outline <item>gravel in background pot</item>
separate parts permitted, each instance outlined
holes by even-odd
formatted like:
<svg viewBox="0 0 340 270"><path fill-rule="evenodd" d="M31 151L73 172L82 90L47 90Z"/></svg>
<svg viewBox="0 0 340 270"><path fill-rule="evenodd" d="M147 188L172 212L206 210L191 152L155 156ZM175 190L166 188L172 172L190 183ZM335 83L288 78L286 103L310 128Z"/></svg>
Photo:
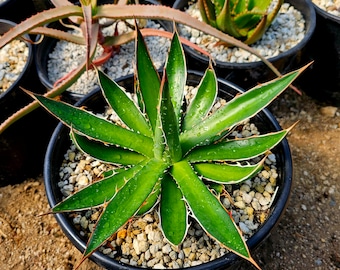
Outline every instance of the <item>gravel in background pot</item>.
<svg viewBox="0 0 340 270"><path fill-rule="evenodd" d="M303 89L306 93L320 101L336 106L340 106L340 1L325 1L313 0L313 5L316 12L316 28L311 40L307 47L306 53L307 61L314 61L310 69L298 79ZM328 12L327 10L332 2L333 2L333 7ZM336 6L338 11L334 10Z"/></svg>
<svg viewBox="0 0 340 270"><path fill-rule="evenodd" d="M33 47L30 43L19 40L15 40L2 48L0 52L0 76L1 82L0 87L0 124L11 115L18 110L33 101L28 95L24 93L20 87L27 89L36 93L43 93L44 89L41 85L34 66L34 51ZM17 24L15 22L0 19L0 35L6 32L11 28ZM30 39L26 35L25 38Z"/></svg>
<svg viewBox="0 0 340 270"><path fill-rule="evenodd" d="M82 61L86 54L85 46L80 46L69 42L61 41L53 38L45 37L43 41L36 46L36 51L35 58L37 71L42 84L49 90L53 88L54 82L72 70ZM109 60L100 67L105 73L113 79L123 77L133 73L134 69L133 65L134 61L134 40L120 46L119 52L115 53ZM77 101L90 91L96 88L98 85L94 70L90 70L83 74L80 79L71 86L67 91L63 93L64 98L72 103ZM168 49L170 44L168 39L161 37L147 37L146 41L149 45L151 55L157 68L162 67L165 61ZM115 24L103 29L104 35L113 35ZM158 22L152 21L148 21L147 27L162 29L162 27ZM117 27L120 33L127 31L128 29L124 23L120 22ZM98 47L98 55L103 49ZM61 27L59 24L55 27Z"/></svg>
<svg viewBox="0 0 340 270"><path fill-rule="evenodd" d="M260 228L247 242L251 251L253 249L268 237L275 224L277 223L286 206L290 191L292 180L292 163L290 151L287 141L283 140L273 151L276 155L278 176L277 181L278 189L267 219ZM62 199L63 195L58 184L60 180L60 168L65 154L70 147L69 130L60 123L52 136L46 155L44 169L44 178L48 200L51 208ZM83 252L86 245L86 241L74 227L73 220L69 218L67 213L55 215L58 222L64 232L78 249ZM235 254L229 253L219 258L204 264L190 267L189 269L201 270L206 269L225 269L228 267L235 267L240 260ZM257 128L261 131L272 131L281 129L278 123L270 112L265 109L258 114L253 120ZM137 267L128 265L113 259L105 255L101 251L97 251L89 258L107 269L142 269ZM105 103L103 98L100 93L99 88L77 103L78 106L86 106L88 109L98 113L103 113ZM219 84L220 94L222 98L229 99L242 91L242 89L224 80L219 80ZM188 71L188 85L196 85L203 73ZM130 78L119 81L119 84L127 89L131 89L133 84L133 78L131 75Z"/></svg>
<svg viewBox="0 0 340 270"><path fill-rule="evenodd" d="M250 46L259 50L265 57L269 59L280 72L285 73L302 65L301 56L304 52L304 48L309 41L315 28L315 11L310 1L304 0L287 0L285 2L293 7L302 15L305 22L304 29L304 37L301 36L301 41L296 44L297 40L295 36L293 42L297 45L285 46L288 44L290 28L295 27L300 28L302 21L297 20L294 26L289 25L291 21L284 21L289 18L283 13L277 15L277 17L260 40ZM251 54L237 48L233 49L223 50L224 56L215 56L221 52L213 53L213 57L216 61L215 69L218 75L246 89L255 86L257 83L267 81L276 77L269 68L259 60L255 60ZM208 58L197 52L191 48L184 46L187 56L189 68L201 70L208 62ZM177 0L172 7L182 10L187 9L189 0ZM272 45L277 48L267 51L272 46L270 41L276 37L280 37L282 44ZM286 13L293 16L291 9ZM284 26L282 33L278 26ZM194 34L198 35L197 30ZM300 29L294 32L300 32ZM213 45L209 45L213 49ZM170 27L172 25L166 24ZM203 40L206 38L199 38Z"/></svg>

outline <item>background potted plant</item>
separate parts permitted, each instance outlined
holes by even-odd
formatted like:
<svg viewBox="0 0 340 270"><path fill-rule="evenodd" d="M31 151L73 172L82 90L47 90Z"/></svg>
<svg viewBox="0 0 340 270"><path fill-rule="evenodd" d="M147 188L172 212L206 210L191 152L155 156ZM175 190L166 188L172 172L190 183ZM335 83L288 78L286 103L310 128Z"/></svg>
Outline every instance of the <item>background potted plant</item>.
<svg viewBox="0 0 340 270"><path fill-rule="evenodd" d="M58 150L65 149L62 145L67 139L67 130L60 125L51 140L45 162L45 176L48 198L54 213L71 211L102 206L103 209L85 247L84 241L74 232L66 232L84 252L84 259L90 257L104 267L126 269L124 264L99 254L96 250L135 215L146 212L159 205L161 225L165 238L175 246L180 245L188 231L188 214L197 221L209 235L227 249L249 261L257 267L239 230L230 215L219 200L219 195L224 189L224 183L238 183L250 177L263 166L264 159L255 165L237 163L261 155L266 156L270 149L280 144L291 128L257 136L240 139L224 139L229 132L247 119L256 115L278 95L286 89L302 70L295 71L275 80L238 95L215 112L210 113L218 91L218 83L213 69L209 67L203 77L195 97L187 108L186 113L182 114L183 99L187 73L184 55L178 37L175 32L165 68L160 77L153 65L139 31L136 54L136 74L137 82L133 83L136 88L138 99L137 104L130 99L122 88L103 73L98 71L103 96L124 124L124 126L108 121L102 117L74 106L38 95L33 95L40 103L65 124L71 128L70 133L73 142L83 151L102 161L121 165L113 172L106 172L103 179L96 181L60 202L61 196L51 184L58 181L60 165L64 154ZM285 194L279 208L283 211L289 192L292 171L288 172L288 178L284 178ZM221 267L233 257L229 254L213 263L202 266L211 269ZM64 214L57 214L57 218L65 231L71 227ZM267 233L273 225L273 220L269 218L270 222L263 226ZM85 100L80 105L92 106ZM288 160L287 167L281 169L291 169L291 164ZM98 91L96 96L92 93L91 98L98 98ZM205 181L198 177L196 173L202 175ZM289 147L283 151L288 155ZM104 103L99 103L102 109Z"/></svg>
<svg viewBox="0 0 340 270"><path fill-rule="evenodd" d="M262 56L268 59L283 74L298 67L303 63L301 57L304 53L304 48L308 43L314 31L316 22L314 9L310 1L301 0L295 1L219 1L202 0L191 2L184 0L178 0L174 2L173 7L187 12L214 27L248 44L253 48L261 52ZM254 59L248 54L230 44L215 39L206 34L195 31L191 32L190 28L183 27L183 36L198 44L214 56L216 63L216 71L218 75L231 81L247 89L254 86L258 83L266 81L274 77L272 73L268 72L260 59ZM185 46L188 57L189 67L199 69L203 63L208 63L209 59L204 55ZM304 20L306 25L301 26ZM295 21L294 27L291 25Z"/></svg>
<svg viewBox="0 0 340 270"><path fill-rule="evenodd" d="M123 2L97 6L96 0L88 1L80 1L81 6L77 6L70 2L65 0L56 0L52 2L57 6L55 8L44 10L31 17L19 24L14 28L3 35L0 39L0 48L12 40L26 33L45 36L50 36L59 39L64 39L79 44L86 44L87 51L82 64L77 67L67 79L46 94L46 96L55 97L59 95L69 87L89 66L89 61L94 55L98 44L102 44L108 49L104 55L109 55L112 51L112 46L121 44L134 38L132 34L122 35L115 37L107 37L102 40L99 19L104 18L116 20L130 18L142 19L146 18L151 19L167 20L188 25L192 27L200 29L224 41L244 49L259 56L273 72L279 76L279 71L269 62L248 46L240 41L233 38L203 23L180 11L164 6L156 6L150 5L146 7L145 5L127 5ZM63 19L70 19L81 25L84 32L82 37L72 35L72 34L55 29L48 28L46 24L57 21ZM0 132L2 132L18 119L35 109L39 106L37 102L33 102L9 118L0 126ZM148 35L147 30L143 29L143 34ZM165 34L163 30L161 34Z"/></svg>

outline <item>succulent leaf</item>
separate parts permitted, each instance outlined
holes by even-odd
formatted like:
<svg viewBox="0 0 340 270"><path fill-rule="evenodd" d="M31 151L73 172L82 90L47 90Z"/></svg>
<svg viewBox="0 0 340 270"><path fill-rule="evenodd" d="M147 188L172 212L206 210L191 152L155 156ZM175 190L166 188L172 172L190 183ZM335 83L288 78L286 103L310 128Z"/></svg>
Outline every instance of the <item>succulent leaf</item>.
<svg viewBox="0 0 340 270"><path fill-rule="evenodd" d="M183 49L180 42L178 34L174 34L172 38L170 47L168 55L168 59L166 64L167 78L170 95L173 105L174 109L177 119L181 119L181 113L183 101L184 94L184 90L186 83L186 75L187 75L185 58Z"/></svg>
<svg viewBox="0 0 340 270"><path fill-rule="evenodd" d="M74 194L68 197L53 208L53 213L59 212L72 211L86 209L102 205L110 200L115 195L118 190L122 188L127 181L132 178L142 169L146 162L140 164L123 171L115 172L101 180L93 183ZM93 194L97 194L94 197Z"/></svg>
<svg viewBox="0 0 340 270"><path fill-rule="evenodd" d="M230 250L245 258L251 258L246 244L234 222L226 210L221 204L221 203L211 192L193 170L189 163L185 161L181 161L174 164L171 169L170 172L181 190L183 194L184 198L188 205L192 214L202 227L212 238L216 239ZM224 232L228 231L228 235Z"/></svg>
<svg viewBox="0 0 340 270"><path fill-rule="evenodd" d="M137 173L133 178L129 179L121 189L116 193L114 197L110 199L104 207L103 211L88 242L87 247L84 253L84 257L88 257L93 252L108 238L129 220L133 216L136 214L153 190L168 165L158 161L159 160L152 159L140 170Z"/></svg>
<svg viewBox="0 0 340 270"><path fill-rule="evenodd" d="M148 197L143 203L142 205L136 214L136 216L141 216L152 210L158 204L160 196L161 189L161 185L160 181L158 182L157 182L153 190Z"/></svg>
<svg viewBox="0 0 340 270"><path fill-rule="evenodd" d="M244 0L235 1L231 0L218 0L214 1L206 0L199 0L198 4L203 21L220 30L242 41L246 44L251 44L260 39L277 15L283 3L283 0L276 1L275 5L269 10L272 0L264 0L266 1L256 0L252 1ZM213 9L215 14L211 15Z"/></svg>
<svg viewBox="0 0 340 270"><path fill-rule="evenodd" d="M217 110L216 112L205 119L191 129L181 133L180 138L183 151L186 152L198 145L209 143L216 135L228 130L237 124L253 116L269 104L292 83L295 78L299 75L300 71L294 71L274 80L253 88L247 91L243 94L235 97L224 106Z"/></svg>
<svg viewBox="0 0 340 270"><path fill-rule="evenodd" d="M165 142L168 148L169 157L172 162L176 162L182 158L182 151L179 138L179 120L175 112L172 100L170 95L170 91L169 86L167 79L167 72L166 69L163 73L163 77L161 87L161 93L162 97L160 111L163 129L165 138Z"/></svg>
<svg viewBox="0 0 340 270"><path fill-rule="evenodd" d="M175 182L169 174L165 174L162 180L162 186L160 206L160 222L163 233L166 239L171 243L176 246L182 243L183 240L186 235L188 228L188 215L186 205L182 194L180 190Z"/></svg>
<svg viewBox="0 0 340 270"><path fill-rule="evenodd" d="M225 163L198 163L192 164L196 172L201 175L205 178L209 180L213 181L217 183L230 184L236 184L251 178L254 175L259 172L263 166L264 160L263 158L262 161L254 165L247 165L233 164L233 165Z"/></svg>
<svg viewBox="0 0 340 270"><path fill-rule="evenodd" d="M117 83L112 80L105 74L101 71L97 69L100 86L107 101L110 105L112 109L116 112L120 119L130 128L136 132L140 133L151 138L152 132L149 124L140 110L136 105L134 101L129 98L126 93Z"/></svg>
<svg viewBox="0 0 340 270"><path fill-rule="evenodd" d="M137 164L146 159L145 156L133 151L112 145L106 145L100 142L95 141L71 131L70 135L72 140L77 147L77 148L93 157L94 158L102 161L108 163L114 164L129 165L133 165Z"/></svg>
<svg viewBox="0 0 340 270"><path fill-rule="evenodd" d="M195 148L184 158L191 162L218 161L237 161L250 159L265 153L277 145L287 134L292 128L289 128L284 130L276 132L246 138L226 140L218 143Z"/></svg>
<svg viewBox="0 0 340 270"><path fill-rule="evenodd" d="M197 92L195 96L187 109L185 116L183 120L183 124L182 130L184 131L190 129L194 126L200 122L207 116L213 105L217 96L218 88L216 75L211 66L206 71L198 87Z"/></svg>
<svg viewBox="0 0 340 270"><path fill-rule="evenodd" d="M148 118L154 131L156 129L157 113L158 115L157 108L159 99L160 91L160 85L161 81L158 73L154 66L143 38L141 34L139 29L137 27L136 58L137 77L138 83L138 88L141 93L145 107L145 110L148 116Z"/></svg>
<svg viewBox="0 0 340 270"><path fill-rule="evenodd" d="M118 145L125 148L134 150L149 157L153 157L152 149L153 145L152 139L143 135L134 132L112 123L91 113L63 102L61 102L38 95L33 96L46 108L69 127L82 134L85 134L95 140L99 140L108 144Z"/></svg>

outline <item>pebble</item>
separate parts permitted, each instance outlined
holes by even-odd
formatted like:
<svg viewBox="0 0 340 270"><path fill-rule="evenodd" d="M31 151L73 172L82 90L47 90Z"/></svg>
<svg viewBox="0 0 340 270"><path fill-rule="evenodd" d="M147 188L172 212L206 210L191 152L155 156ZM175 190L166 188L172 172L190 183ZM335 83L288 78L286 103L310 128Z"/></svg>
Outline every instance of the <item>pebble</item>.
<svg viewBox="0 0 340 270"><path fill-rule="evenodd" d="M250 46L258 51L261 55L267 58L273 57L292 48L300 42L304 38L305 30L305 22L301 13L292 6L285 2L281 7L280 11L275 19L259 41L258 41ZM192 35L192 28L181 25L179 29L180 34L208 51L215 59L223 62L240 63L259 61L259 58L247 52L245 53L243 49L235 48L229 48L222 46L215 46L217 39L213 37L200 32L200 40L204 40L206 42L199 43L197 38ZM195 3L188 7L186 11L192 16L202 21L201 15Z"/></svg>
<svg viewBox="0 0 340 270"><path fill-rule="evenodd" d="M324 116L331 117L335 117L336 113L338 108L333 106L325 106L320 108L320 113Z"/></svg>

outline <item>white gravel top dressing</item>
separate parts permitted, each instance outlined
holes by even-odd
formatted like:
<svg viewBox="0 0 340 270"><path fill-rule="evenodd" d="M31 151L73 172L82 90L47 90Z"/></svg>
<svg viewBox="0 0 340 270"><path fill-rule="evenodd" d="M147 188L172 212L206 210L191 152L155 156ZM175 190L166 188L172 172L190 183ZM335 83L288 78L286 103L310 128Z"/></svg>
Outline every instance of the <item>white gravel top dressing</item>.
<svg viewBox="0 0 340 270"><path fill-rule="evenodd" d="M305 33L305 22L301 12L297 10L292 6L284 2L276 18L260 40L250 46L258 51L263 57L270 58L276 56L281 53L286 51L297 45L304 37ZM259 58L242 49L236 47L228 48L222 45L216 45L218 39L192 28L185 26L179 28L180 35L187 38L192 42L197 44L209 52L215 60L218 60L223 62L240 63L259 61ZM201 15L195 3L187 8L186 12L197 19L202 20Z"/></svg>
<svg viewBox="0 0 340 270"><path fill-rule="evenodd" d="M103 253L124 263L136 266L161 269L173 269L198 265L215 259L229 252L210 238L194 220L190 220L191 224L187 236L178 249L169 244L165 239L159 227L159 220L157 208L146 214L135 218L105 242L99 250ZM247 240L266 219L278 188L276 184L278 175L276 167L276 154L270 154L265 161L265 165L258 175L237 185L226 185L226 189L231 196L224 195L220 197L223 204L232 214L233 218ZM114 165L104 164L79 151L72 145L65 155L60 171L60 180L58 184L62 193L66 197L99 179L103 172L113 169ZM80 212L75 212L68 214L75 226L85 238L88 238L93 229L101 211L98 207ZM240 138L260 134L254 124L248 122L241 125L230 134L231 138ZM218 109L225 103L224 99L219 99L212 110ZM117 116L114 114L108 117L113 121L117 121ZM251 163L260 161L260 158L255 158ZM190 95L186 93L186 100L190 99Z"/></svg>
<svg viewBox="0 0 340 270"><path fill-rule="evenodd" d="M48 56L50 57L48 64L48 74L49 80L53 83L73 70L83 61L86 54L85 46L77 45L73 43L62 41L58 41L56 46L52 53ZM100 67L107 75L114 79L133 73L134 65L133 67L135 47L134 41L121 45L119 53L114 54L107 62ZM170 42L168 39L160 37L148 37L145 39L156 68L160 68L165 62L166 57ZM80 94L86 94L95 88L98 84L94 70L90 70L82 75L69 89L69 91ZM120 34L131 30L122 21L118 25L118 30ZM147 27L149 28L162 29L161 26L153 21L147 21ZM103 29L104 35L113 35L115 25ZM102 48L98 45L97 54L99 56L102 52ZM78 32L79 36L82 32Z"/></svg>
<svg viewBox="0 0 340 270"><path fill-rule="evenodd" d="M312 2L320 8L326 11L331 14L332 14L336 16L340 16L340 0L312 0Z"/></svg>
<svg viewBox="0 0 340 270"><path fill-rule="evenodd" d="M0 49L0 93L5 92L18 78L21 73L25 67L28 57L29 53L29 49L26 43L22 41L18 40L14 40Z"/></svg>

